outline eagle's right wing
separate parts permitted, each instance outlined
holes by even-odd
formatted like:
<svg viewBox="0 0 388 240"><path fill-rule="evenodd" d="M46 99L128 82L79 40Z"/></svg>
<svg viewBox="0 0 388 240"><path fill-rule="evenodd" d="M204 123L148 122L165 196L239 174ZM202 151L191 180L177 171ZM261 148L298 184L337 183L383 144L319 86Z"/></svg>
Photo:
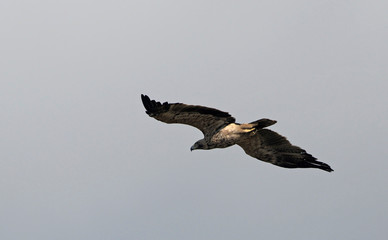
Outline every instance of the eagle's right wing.
<svg viewBox="0 0 388 240"><path fill-rule="evenodd" d="M274 164L281 167L290 168L318 168L329 172L333 171L328 164L318 161L310 154L303 149L290 143L286 138L271 130L267 129L258 129L254 133L241 138L237 144L242 147L247 154L260 160Z"/></svg>
<svg viewBox="0 0 388 240"><path fill-rule="evenodd" d="M147 95L141 95L143 104L147 111L146 112L149 116L166 123L177 123L186 124L197 128L202 131L205 136L211 135L218 129L221 127L235 122L235 118L232 117L229 113L218 110L217 109L200 106L192 105L188 105L180 103L172 103L164 102L163 104L150 99Z"/></svg>

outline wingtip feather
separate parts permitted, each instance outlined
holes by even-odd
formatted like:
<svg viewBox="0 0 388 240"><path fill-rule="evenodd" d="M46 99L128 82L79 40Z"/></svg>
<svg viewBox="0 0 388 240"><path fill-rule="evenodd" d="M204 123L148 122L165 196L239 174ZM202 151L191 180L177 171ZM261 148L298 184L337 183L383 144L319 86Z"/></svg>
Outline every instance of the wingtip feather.
<svg viewBox="0 0 388 240"><path fill-rule="evenodd" d="M147 114L152 117L157 114L168 110L169 106L169 104L168 102L164 102L163 104L154 100L151 100L147 95L143 94L141 94L141 98Z"/></svg>
<svg viewBox="0 0 388 240"><path fill-rule="evenodd" d="M150 98L146 95L142 94L141 95L142 102L144 106L147 111L146 112L148 115L148 112L151 108L152 107Z"/></svg>

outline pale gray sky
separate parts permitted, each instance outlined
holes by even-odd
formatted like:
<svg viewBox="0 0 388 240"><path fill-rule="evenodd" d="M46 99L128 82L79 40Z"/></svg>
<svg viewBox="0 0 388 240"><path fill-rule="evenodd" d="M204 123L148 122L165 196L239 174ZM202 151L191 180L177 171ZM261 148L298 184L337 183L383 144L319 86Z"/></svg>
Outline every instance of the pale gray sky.
<svg viewBox="0 0 388 240"><path fill-rule="evenodd" d="M187 1L183 0L147 1L128 0L124 1L13 1L7 0L0 3L1 51L0 124L0 239L130 239L143 240L166 239L297 239L301 240L354 239L385 239L388 235L388 150L387 146L388 102L388 3L384 1L306 1ZM279 121L271 129L277 131L321 160L331 165L335 171L331 173L313 169L285 169L264 163L248 156L238 146L220 150L190 152L189 147L202 136L200 132L187 126L162 124L147 116L139 99L142 92L159 101L180 102L210 106L229 112L240 122L249 122L265 117Z"/></svg>

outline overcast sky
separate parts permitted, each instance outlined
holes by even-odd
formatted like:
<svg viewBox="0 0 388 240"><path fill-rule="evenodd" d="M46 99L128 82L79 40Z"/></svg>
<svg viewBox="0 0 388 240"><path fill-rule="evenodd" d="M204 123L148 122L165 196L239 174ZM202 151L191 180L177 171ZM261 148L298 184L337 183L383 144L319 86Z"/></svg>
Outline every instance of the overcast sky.
<svg viewBox="0 0 388 240"><path fill-rule="evenodd" d="M386 239L388 235L388 129L388 28L387 1L341 1L325 0L263 1L163 0L87 1L83 0L51 1L35 1L5 0L0 3L0 107L0 238L20 240L42 239L134 239L138 240L257 239L295 239L304 240L351 239ZM197 129L182 125L166 125L145 115L140 98L142 92L159 101L179 102L209 106L230 112L239 122L250 122L264 117L277 120L277 124L270 127L333 168L334 172L330 173L315 169L285 169L251 158L238 146L220 150L190 152L190 146L203 136Z"/></svg>

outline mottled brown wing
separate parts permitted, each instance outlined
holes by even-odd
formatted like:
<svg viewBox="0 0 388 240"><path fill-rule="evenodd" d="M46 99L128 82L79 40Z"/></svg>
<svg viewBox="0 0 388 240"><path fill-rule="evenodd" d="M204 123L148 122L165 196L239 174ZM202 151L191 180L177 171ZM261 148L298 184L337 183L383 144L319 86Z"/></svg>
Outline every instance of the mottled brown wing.
<svg viewBox="0 0 388 240"><path fill-rule="evenodd" d="M247 154L262 161L268 162L281 167L290 168L318 168L329 172L333 171L328 164L318 161L310 154L300 147L293 145L284 137L275 132L268 129L260 129L252 134L243 138L237 144L242 147Z"/></svg>
<svg viewBox="0 0 388 240"><path fill-rule="evenodd" d="M148 96L141 94L142 101L144 106L147 111L146 112L149 116L166 123L175 123L186 124L197 128L202 131L205 136L213 134L217 129L230 123L234 123L235 119L229 113L218 110L217 109L200 106L192 105L188 105L180 103L172 103L164 102L163 104L154 100L151 100Z"/></svg>

